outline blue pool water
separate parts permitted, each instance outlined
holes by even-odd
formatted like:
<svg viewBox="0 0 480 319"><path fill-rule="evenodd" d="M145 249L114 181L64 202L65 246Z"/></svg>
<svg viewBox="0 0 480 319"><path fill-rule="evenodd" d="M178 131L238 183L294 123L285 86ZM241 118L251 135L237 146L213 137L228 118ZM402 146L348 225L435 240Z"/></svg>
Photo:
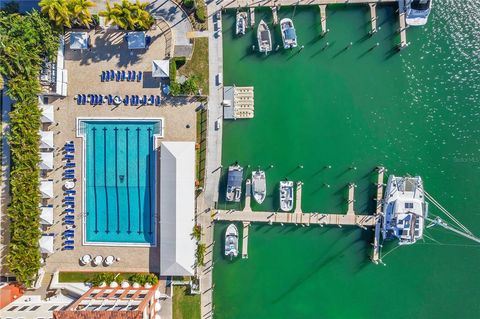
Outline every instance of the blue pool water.
<svg viewBox="0 0 480 319"><path fill-rule="evenodd" d="M80 123L86 144L85 161L86 165L86 224L85 228L86 242L153 244L155 239L155 161L153 145L154 134L158 134L160 125L159 121L84 121Z"/></svg>

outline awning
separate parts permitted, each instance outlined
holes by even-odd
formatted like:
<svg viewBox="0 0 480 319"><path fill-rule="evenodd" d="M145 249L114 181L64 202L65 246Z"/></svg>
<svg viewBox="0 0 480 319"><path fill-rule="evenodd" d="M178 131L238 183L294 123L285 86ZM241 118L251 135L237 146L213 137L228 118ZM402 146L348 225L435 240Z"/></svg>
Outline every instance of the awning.
<svg viewBox="0 0 480 319"><path fill-rule="evenodd" d="M146 47L145 32L141 31L137 31L135 32L131 32L127 33L127 37L128 47L130 49L143 49Z"/></svg>
<svg viewBox="0 0 480 319"><path fill-rule="evenodd" d="M53 123L54 121L54 112L53 105L52 105L46 104L48 105L41 105L40 107L42 111L42 115L41 120L42 123Z"/></svg>
<svg viewBox="0 0 480 319"><path fill-rule="evenodd" d="M54 148L53 139L54 135L53 131L40 131L41 142L40 147L42 149L49 149Z"/></svg>
<svg viewBox="0 0 480 319"><path fill-rule="evenodd" d="M54 166L53 159L53 152L40 152L41 161L40 164L40 169L45 170L53 170Z"/></svg>
<svg viewBox="0 0 480 319"><path fill-rule="evenodd" d="M42 180L40 183L40 191L43 199L47 199L52 198L54 197L53 190L53 181L49 180Z"/></svg>
<svg viewBox="0 0 480 319"><path fill-rule="evenodd" d="M194 275L194 270L196 243L190 234L194 226L194 195L195 173L195 142L162 142L161 147L160 186L161 193L160 210L160 274L163 276L190 276Z"/></svg>
<svg viewBox="0 0 480 319"><path fill-rule="evenodd" d="M54 253L54 247L53 240L54 242L54 237L53 235L49 235L43 234L39 240L39 246L41 253L51 254Z"/></svg>
<svg viewBox="0 0 480 319"><path fill-rule="evenodd" d="M40 223L43 225L53 225L53 207L51 206L43 206L39 209L41 209L40 219Z"/></svg>
<svg viewBox="0 0 480 319"><path fill-rule="evenodd" d="M153 60L152 63L152 77L157 78L168 78L169 76L169 60Z"/></svg>
<svg viewBox="0 0 480 319"><path fill-rule="evenodd" d="M70 37L70 49L78 50L79 49L87 49L88 47L88 41L89 37L87 32L71 32Z"/></svg>

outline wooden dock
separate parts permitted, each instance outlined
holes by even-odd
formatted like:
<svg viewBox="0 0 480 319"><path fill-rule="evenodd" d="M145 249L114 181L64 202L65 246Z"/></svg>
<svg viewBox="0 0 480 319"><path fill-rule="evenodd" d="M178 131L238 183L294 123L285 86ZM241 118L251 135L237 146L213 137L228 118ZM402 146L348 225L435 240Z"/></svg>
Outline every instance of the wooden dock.
<svg viewBox="0 0 480 319"><path fill-rule="evenodd" d="M255 8L252 6L249 7L250 19L250 24L252 28L255 26Z"/></svg>
<svg viewBox="0 0 480 319"><path fill-rule="evenodd" d="M302 213L301 205L302 199L302 187L303 183L301 182L297 182L296 189L295 208L294 212L297 213Z"/></svg>
<svg viewBox="0 0 480 319"><path fill-rule="evenodd" d="M322 35L324 35L328 32L327 27L327 22L326 9L327 5L325 4L321 5L319 5L320 11L321 28L322 32L321 30Z"/></svg>
<svg viewBox="0 0 480 319"><path fill-rule="evenodd" d="M401 12L399 15L399 22L400 30L399 28L400 38L400 43L399 48L402 49L406 47L407 47L408 43L407 42L406 31L407 27L406 22L406 14L405 12Z"/></svg>
<svg viewBox="0 0 480 319"><path fill-rule="evenodd" d="M278 20L278 10L277 6L273 6L272 8L273 24L276 25L277 25L279 21Z"/></svg>
<svg viewBox="0 0 480 319"><path fill-rule="evenodd" d="M247 179L246 182L245 198L245 202L244 211L252 211L251 206L251 183L250 179Z"/></svg>
<svg viewBox="0 0 480 319"><path fill-rule="evenodd" d="M348 189L348 204L347 215L355 214L354 209L354 204L355 200L354 198L355 184L351 183L350 182Z"/></svg>
<svg viewBox="0 0 480 319"><path fill-rule="evenodd" d="M381 263L380 252L381 246L380 242L380 238L381 226L383 215L382 217L383 201L383 185L385 169L384 167L377 167L378 176L376 186L377 187L376 206L376 210L375 214L376 218L374 238L373 246L372 261L376 264Z"/></svg>
<svg viewBox="0 0 480 319"><path fill-rule="evenodd" d="M243 224L242 241L242 257L243 259L248 258L248 242L249 230L250 222L247 221L246 223L244 220Z"/></svg>
<svg viewBox="0 0 480 319"><path fill-rule="evenodd" d="M368 6L369 4L371 19L371 34L373 34L377 32L377 22L376 3L369 3Z"/></svg>

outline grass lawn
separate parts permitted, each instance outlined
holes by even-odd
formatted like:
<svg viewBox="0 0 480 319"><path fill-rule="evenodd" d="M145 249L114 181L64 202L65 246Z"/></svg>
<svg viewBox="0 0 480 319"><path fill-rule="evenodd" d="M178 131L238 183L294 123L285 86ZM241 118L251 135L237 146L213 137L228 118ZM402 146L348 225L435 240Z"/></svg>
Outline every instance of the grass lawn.
<svg viewBox="0 0 480 319"><path fill-rule="evenodd" d="M196 38L194 44L194 49L192 57L187 63L178 69L178 73L187 77L196 76L198 80L199 87L202 91L202 95L208 95L209 70L208 57L208 38Z"/></svg>
<svg viewBox="0 0 480 319"><path fill-rule="evenodd" d="M86 280L90 280L97 274L101 273L102 272L60 272L59 277L59 282L85 282ZM136 273L120 273L119 272L119 276L116 278L121 280L125 279L128 280L129 277L135 274Z"/></svg>
<svg viewBox="0 0 480 319"><path fill-rule="evenodd" d="M200 295L188 295L189 286L174 286L173 297L173 319L196 319L201 317L200 312Z"/></svg>

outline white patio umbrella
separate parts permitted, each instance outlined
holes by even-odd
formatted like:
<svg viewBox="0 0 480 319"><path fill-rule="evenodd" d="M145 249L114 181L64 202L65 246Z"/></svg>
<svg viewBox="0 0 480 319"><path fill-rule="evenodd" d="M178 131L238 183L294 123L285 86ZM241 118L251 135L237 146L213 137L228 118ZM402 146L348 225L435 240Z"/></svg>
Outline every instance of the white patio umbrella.
<svg viewBox="0 0 480 319"><path fill-rule="evenodd" d="M54 139L54 135L53 131L40 131L40 148L43 149L50 149L54 148L54 144L53 139Z"/></svg>
<svg viewBox="0 0 480 319"><path fill-rule="evenodd" d="M83 265L85 265L91 262L92 260L92 259L91 255L87 254L87 255L82 256L80 260Z"/></svg>
<svg viewBox="0 0 480 319"><path fill-rule="evenodd" d="M54 247L53 242L54 236L50 235L45 235L44 233L39 240L39 245L41 253L51 254L54 253Z"/></svg>
<svg viewBox="0 0 480 319"><path fill-rule="evenodd" d="M53 188L54 185L52 180L43 180L41 181L40 182L40 191L43 199L49 199L54 197Z"/></svg>
<svg viewBox="0 0 480 319"><path fill-rule="evenodd" d="M53 170L54 166L53 161L53 152L42 152L40 153L41 161L39 165L40 165L40 169L45 170Z"/></svg>
<svg viewBox="0 0 480 319"><path fill-rule="evenodd" d="M41 122L44 123L54 123L54 112L53 105L47 104L46 105L42 105L40 106L42 111Z"/></svg>
<svg viewBox="0 0 480 319"><path fill-rule="evenodd" d="M103 257L99 255L95 257L93 261L93 264L98 266L99 265L102 263L103 259Z"/></svg>
<svg viewBox="0 0 480 319"><path fill-rule="evenodd" d="M132 286L132 287L137 289L141 287L141 285L139 283L135 282L134 282Z"/></svg>
<svg viewBox="0 0 480 319"><path fill-rule="evenodd" d="M53 207L51 206L42 206L41 209L40 219L40 223L43 225L53 225Z"/></svg>
<svg viewBox="0 0 480 319"><path fill-rule="evenodd" d="M152 63L152 77L157 78L168 78L169 76L169 60L153 60Z"/></svg>
<svg viewBox="0 0 480 319"><path fill-rule="evenodd" d="M111 282L110 285L111 288L117 288L119 286L117 282Z"/></svg>
<svg viewBox="0 0 480 319"><path fill-rule="evenodd" d="M128 288L130 285L128 281L122 281L121 286L121 288Z"/></svg>
<svg viewBox="0 0 480 319"><path fill-rule="evenodd" d="M157 301L154 306L156 312L160 311L161 307L161 305L159 301Z"/></svg>
<svg viewBox="0 0 480 319"><path fill-rule="evenodd" d="M105 263L107 266L112 265L115 259L114 256L110 255L105 258Z"/></svg>

